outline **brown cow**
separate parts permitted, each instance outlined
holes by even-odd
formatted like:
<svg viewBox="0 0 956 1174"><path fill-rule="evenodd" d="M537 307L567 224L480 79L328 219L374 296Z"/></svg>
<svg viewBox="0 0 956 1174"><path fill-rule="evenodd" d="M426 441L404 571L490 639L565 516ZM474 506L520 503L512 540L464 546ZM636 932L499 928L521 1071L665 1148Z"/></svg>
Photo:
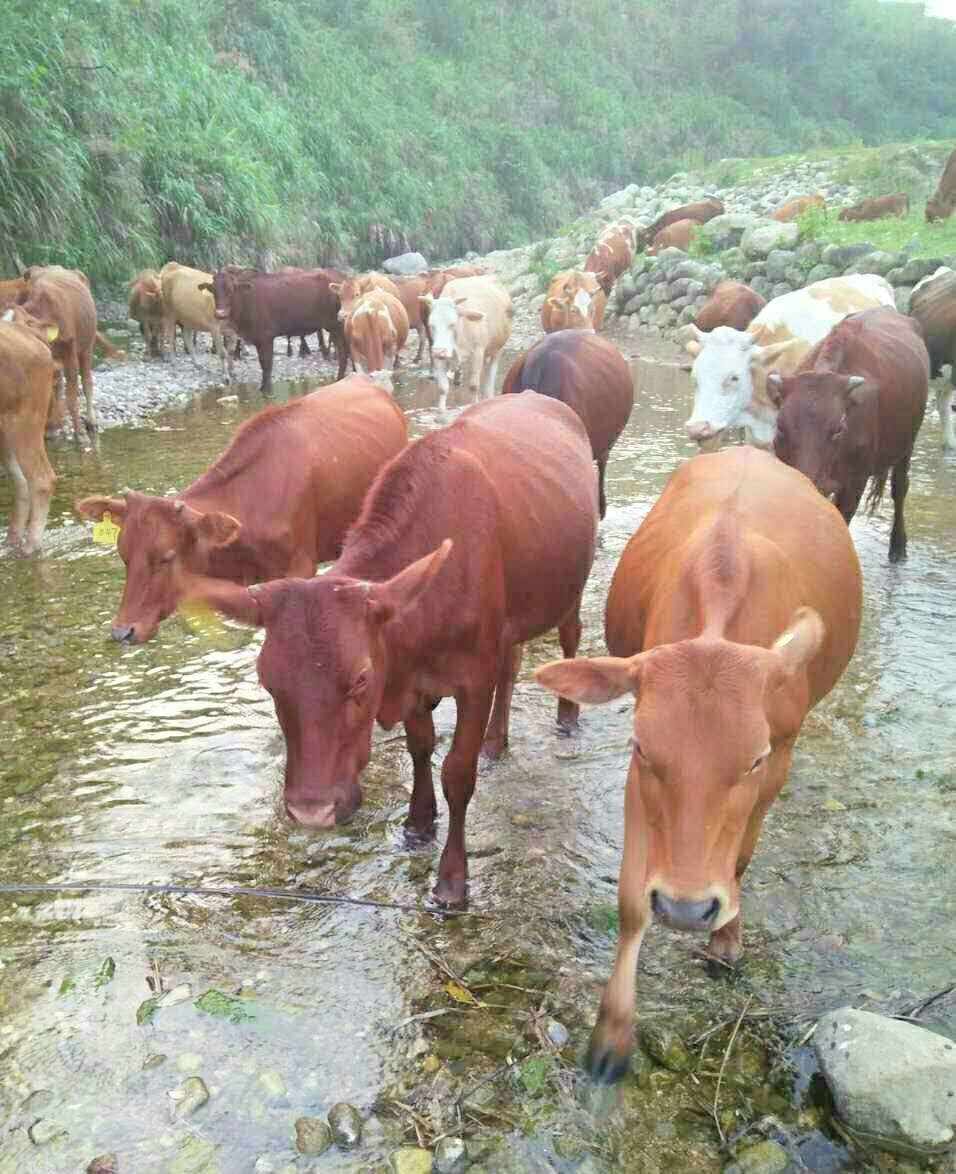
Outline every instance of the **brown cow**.
<svg viewBox="0 0 956 1174"><path fill-rule="evenodd" d="M766 813L785 782L793 747L807 711L833 688L853 654L861 617L861 576L853 544L836 510L799 474L763 451L745 447L695 457L680 467L624 551L611 583L604 624L610 657L552 663L537 669L536 678L559 696L580 702L603 703L634 693L633 736L624 802L624 851L619 886L619 934L616 958L591 1039L587 1063L594 1078L611 1082L625 1073L631 1048L637 962L644 932L655 918L678 929L708 932L712 966L735 966L741 955L740 882L751 858Z"/></svg>
<svg viewBox="0 0 956 1174"><path fill-rule="evenodd" d="M596 274L606 294L610 295L614 283L620 275L628 269L633 259L633 234L628 234L615 225L609 225L602 233L585 261L583 268L585 272L591 272Z"/></svg>
<svg viewBox="0 0 956 1174"><path fill-rule="evenodd" d="M327 330L335 341L338 358L338 379L344 378L348 356L343 326L339 318L339 301L327 271L319 269L294 273L261 274L244 271L240 276L226 268L212 275L211 281L200 284L199 289L213 293L216 321L226 322L246 341L255 346L262 371L260 389L263 394L271 394L275 338L288 335L304 336L323 329Z"/></svg>
<svg viewBox="0 0 956 1174"><path fill-rule="evenodd" d="M129 318L139 323L140 329L146 348L147 354L153 357L160 357L164 314L162 295L162 286L158 272L150 269L141 272L129 282L128 312Z"/></svg>
<svg viewBox="0 0 956 1174"><path fill-rule="evenodd" d="M906 558L904 511L912 452L925 411L928 393L929 356L918 326L911 318L885 306L849 316L831 330L828 336L810 351L789 379L772 372L767 381L768 393L779 410L773 447L777 457L804 473L822 493L832 498L848 525L855 513L868 480L872 478L867 504L871 511L878 505L891 469L894 512L889 551L890 562Z"/></svg>
<svg viewBox="0 0 956 1174"><path fill-rule="evenodd" d="M308 826L325 827L347 820L363 800L358 778L369 761L374 721L388 729L404 721L414 781L405 833L414 841L434 839L437 813L430 767L436 741L431 710L438 697L456 698L457 726L442 768L442 784L449 810L448 838L440 861L435 896L444 905L466 904L465 816L475 785L479 751L496 758L507 746L511 697L523 643L558 626L564 655L574 656L580 636L579 606L596 545L597 499L590 447L583 425L570 408L547 397L528 393L485 401L464 411L451 425L427 434L394 459L378 476L334 566L317 578L268 583L251 592L230 583L194 585L191 592L232 617L266 627L258 665L260 681L272 695L287 745L284 798L290 817ZM573 725L578 707L561 701L558 721Z"/></svg>
<svg viewBox="0 0 956 1174"><path fill-rule="evenodd" d="M233 374L231 339L224 338L223 324L217 320L215 301L206 286L213 279L211 274L171 261L165 264L159 272L163 296L164 319L163 326L163 346L168 342L171 354L175 355L175 332L177 323L181 329L184 348L193 365L199 365L195 352L196 332L209 332L211 348L220 358L223 381L231 382Z"/></svg>
<svg viewBox="0 0 956 1174"><path fill-rule="evenodd" d="M717 284L708 299L695 318L693 325L700 331L710 332L720 326L727 326L743 332L766 305L766 300L759 294L743 283L732 280L724 280Z"/></svg>
<svg viewBox="0 0 956 1174"><path fill-rule="evenodd" d="M933 195L927 202L925 209L925 218L927 222L932 222L947 219L956 207L956 148L948 158L937 187Z"/></svg>
<svg viewBox="0 0 956 1174"><path fill-rule="evenodd" d="M401 301L400 291L394 280L386 274L375 272L367 272L332 284L332 290L338 298L340 303L339 317L343 322L352 311L354 303L363 295L374 289L383 290Z"/></svg>
<svg viewBox="0 0 956 1174"><path fill-rule="evenodd" d="M689 218L673 222L659 231L646 251L648 255L655 255L665 248L674 247L686 251L689 247L696 232L700 226L698 222Z"/></svg>
<svg viewBox="0 0 956 1174"><path fill-rule="evenodd" d="M633 381L627 364L613 343L586 330L564 330L551 334L516 359L507 372L502 388L502 395L532 390L562 401L574 410L582 420L591 442L593 456L598 466L599 514L602 520L606 513L605 470L611 449L623 431L632 410L634 397Z"/></svg>
<svg viewBox="0 0 956 1174"><path fill-rule="evenodd" d="M932 378L940 377L942 366L950 364L950 386L942 382L937 384L936 393L944 449L956 449L956 430L953 417L954 391L956 384L956 272L946 267L940 267L934 274L925 278L914 287L910 300L910 314L920 326L929 352Z"/></svg>
<svg viewBox="0 0 956 1174"><path fill-rule="evenodd" d="M400 300L381 288L373 288L357 297L344 320L345 334L351 356L358 372L369 375L388 389L392 389L391 370L399 366L399 353L406 340L408 332L408 317Z"/></svg>
<svg viewBox="0 0 956 1174"><path fill-rule="evenodd" d="M404 417L388 394L364 376L353 376L288 404L264 409L241 426L226 451L207 472L175 498L128 492L124 499L93 497L75 503L82 516L98 520L107 511L121 527L118 548L128 571L123 597L112 626L113 639L146 642L183 599L175 577L180 573L243 584L286 576L312 576L318 563L337 557L345 531L358 515L364 495L379 469L407 443Z"/></svg>
<svg viewBox="0 0 956 1174"><path fill-rule="evenodd" d="M663 229L676 222L687 219L691 220L701 225L713 218L724 213L725 207L722 201L714 197L708 197L703 200L674 208L660 215L653 223L638 234L637 241L637 248L646 248Z"/></svg>
<svg viewBox="0 0 956 1174"><path fill-rule="evenodd" d="M432 344L428 326L427 304L422 300L424 294L432 292L433 278L428 272L396 279L398 295L407 316L409 330L413 329L417 330L418 346L413 362L418 364L421 360L424 343L428 341L430 366Z"/></svg>
<svg viewBox="0 0 956 1174"><path fill-rule="evenodd" d="M17 278L0 280L0 311L4 311L16 303L19 296L26 288L26 281L22 276Z"/></svg>
<svg viewBox="0 0 956 1174"><path fill-rule="evenodd" d="M838 218L842 222L871 221L894 216L903 216L909 214L909 196L903 192L893 194L865 199L856 205L845 207L840 212Z"/></svg>
<svg viewBox="0 0 956 1174"><path fill-rule="evenodd" d="M13 483L14 500L6 540L23 555L39 552L56 477L46 456L44 433L53 389L54 364L50 349L52 326L38 333L33 327L14 321L16 310L7 309L0 320L0 451Z"/></svg>
<svg viewBox="0 0 956 1174"><path fill-rule="evenodd" d="M600 330L607 304L607 295L601 285L601 274L572 270L563 271L555 275L550 282L545 300L541 307L541 321L545 334L567 329L587 329Z"/></svg>
<svg viewBox="0 0 956 1174"><path fill-rule="evenodd" d="M791 222L796 220L810 209L816 207L826 212L825 198L819 193L815 195L795 197L787 201L771 213L771 218L780 222Z"/></svg>

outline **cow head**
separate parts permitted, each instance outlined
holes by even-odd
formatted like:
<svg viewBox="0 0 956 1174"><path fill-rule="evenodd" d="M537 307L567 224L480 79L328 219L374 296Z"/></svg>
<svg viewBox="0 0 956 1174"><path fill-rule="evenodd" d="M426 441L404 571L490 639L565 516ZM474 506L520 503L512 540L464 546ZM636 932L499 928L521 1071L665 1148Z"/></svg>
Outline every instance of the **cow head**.
<svg viewBox="0 0 956 1174"><path fill-rule="evenodd" d="M162 290L160 279L155 273L142 273L128 282L128 288L137 292L140 299L144 302L151 302L156 303L161 302Z"/></svg>
<svg viewBox="0 0 956 1174"><path fill-rule="evenodd" d="M635 695L632 748L627 781L628 868L641 887L637 897L648 921L656 918L678 929L715 932L735 918L739 909L738 865L750 820L767 807L784 779L790 752L807 707L808 691L804 670L819 649L825 631L820 617L811 609L800 609L770 649L706 636L654 648L630 658L603 657L552 662L536 670L536 680L561 697L581 703L604 703L630 692Z"/></svg>
<svg viewBox="0 0 956 1174"><path fill-rule="evenodd" d="M467 298L463 296L454 298L444 295L437 298L427 293L419 299L427 309L429 326L433 342L432 354L435 377L443 395L447 395L449 387L448 376L449 364L459 357L461 348L461 338L464 324L470 321L482 321L485 317L484 312L465 308Z"/></svg>
<svg viewBox="0 0 956 1174"><path fill-rule="evenodd" d="M866 466L865 451L870 440L864 418L867 393L864 377L829 372L811 373L785 378L774 372L767 377L768 394L779 409L774 440L774 451L779 459L803 472L825 496L832 498L838 495L850 477Z"/></svg>
<svg viewBox="0 0 956 1174"><path fill-rule="evenodd" d="M412 619L417 609L428 606L422 598L449 554L452 543L447 539L442 546L384 582L371 583L331 572L312 579L285 579L245 588L232 583L205 581L194 595L221 612L243 622L265 627L265 638L258 660L259 680L272 697L286 744L284 799L287 812L297 823L321 829L348 820L363 800L358 778L369 761L373 726L385 699L393 633Z"/></svg>
<svg viewBox="0 0 956 1174"><path fill-rule="evenodd" d="M198 289L212 294L215 306L215 318L221 321L226 321L231 319L233 311L233 301L237 292L242 289L248 289L252 287L252 281L247 277L241 276L239 271L228 268L215 272L211 282L203 282L198 285Z"/></svg>
<svg viewBox="0 0 956 1174"><path fill-rule="evenodd" d="M54 322L36 318L21 306L13 306L4 311L0 317L0 321L17 324L25 328L36 338L52 348L59 336L59 326Z"/></svg>
<svg viewBox="0 0 956 1174"><path fill-rule="evenodd" d="M393 377L388 365L388 358L393 358L397 342L396 329L389 311L373 293L360 295L345 318L345 327L350 349L355 361L357 371L362 374L368 374L387 390L393 392Z"/></svg>
<svg viewBox="0 0 956 1174"><path fill-rule="evenodd" d="M75 508L81 516L98 522L107 511L120 529L118 550L126 566L126 580L120 605L110 631L115 640L144 643L154 635L161 621L173 613L183 598L182 574L213 575L216 557L239 538L242 524L231 515L218 511L200 512L180 500L128 492L124 498L92 497L77 502Z"/></svg>
<svg viewBox="0 0 956 1174"><path fill-rule="evenodd" d="M727 429L752 421L748 410L755 395L763 391L768 369L795 340L788 340L763 347L756 345L752 333L724 326L716 328L708 334L692 326L691 331L696 342L687 344L687 350L697 353L691 371L695 394L692 414L685 425L688 437L705 449L717 447Z"/></svg>

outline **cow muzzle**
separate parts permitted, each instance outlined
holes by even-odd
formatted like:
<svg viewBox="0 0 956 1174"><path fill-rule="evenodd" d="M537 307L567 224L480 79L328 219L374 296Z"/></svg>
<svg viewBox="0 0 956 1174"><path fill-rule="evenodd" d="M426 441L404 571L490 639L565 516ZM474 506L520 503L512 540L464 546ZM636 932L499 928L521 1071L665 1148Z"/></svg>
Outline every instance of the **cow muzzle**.
<svg viewBox="0 0 956 1174"><path fill-rule="evenodd" d="M689 931L712 931L717 923L721 910L721 901L717 896L697 901L687 901L671 898L659 890L653 890L650 895L651 909L656 919L674 929Z"/></svg>
<svg viewBox="0 0 956 1174"><path fill-rule="evenodd" d="M715 429L709 421L695 421L691 420L686 423L685 428L688 438L700 444L714 440L719 436L721 430Z"/></svg>
<svg viewBox="0 0 956 1174"><path fill-rule="evenodd" d="M290 819L304 827L317 830L331 828L339 824L347 823L361 804L362 800L361 790L357 787L345 793L316 803L298 802L286 800L286 811Z"/></svg>
<svg viewBox="0 0 956 1174"><path fill-rule="evenodd" d="M117 642L126 643L133 643L135 639L135 630L133 625L123 625L115 624L111 626L111 638Z"/></svg>

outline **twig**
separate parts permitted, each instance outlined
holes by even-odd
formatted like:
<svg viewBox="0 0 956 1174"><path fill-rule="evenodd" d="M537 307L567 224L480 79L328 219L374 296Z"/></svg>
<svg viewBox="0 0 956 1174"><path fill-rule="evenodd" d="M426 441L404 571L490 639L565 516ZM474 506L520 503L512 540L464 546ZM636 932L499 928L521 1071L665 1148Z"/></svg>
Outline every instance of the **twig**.
<svg viewBox="0 0 956 1174"><path fill-rule="evenodd" d="M893 1018L909 1020L916 1019L931 1005L948 994L956 990L956 983L951 985L939 991L918 1003L917 1003L895 1015Z"/></svg>
<svg viewBox="0 0 956 1174"><path fill-rule="evenodd" d="M717 1079L712 1112L713 1119L716 1125L722 1146L726 1145L726 1136L719 1121L719 1098L722 1081L725 1069L742 1022L749 1008L754 996L750 994L738 1017L723 1057Z"/></svg>

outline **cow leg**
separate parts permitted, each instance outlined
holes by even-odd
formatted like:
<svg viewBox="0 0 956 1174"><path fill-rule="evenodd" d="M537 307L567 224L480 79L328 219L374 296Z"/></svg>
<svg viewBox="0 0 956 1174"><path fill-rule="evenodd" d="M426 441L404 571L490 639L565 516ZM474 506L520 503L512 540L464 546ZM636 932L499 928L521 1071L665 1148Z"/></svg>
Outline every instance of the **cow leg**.
<svg viewBox="0 0 956 1174"><path fill-rule="evenodd" d="M286 354L288 358L292 357L293 351L292 340L292 336L287 336L287 343Z"/></svg>
<svg viewBox="0 0 956 1174"><path fill-rule="evenodd" d="M220 341L220 357L223 364L223 376L225 384L231 384L234 380L234 361L232 336L223 332ZM238 334L236 338L238 342Z"/></svg>
<svg viewBox="0 0 956 1174"><path fill-rule="evenodd" d="M493 709L482 747L482 756L488 759L496 760L507 747L510 721L510 711L514 685L521 665L523 650L523 644L517 643L503 649L495 691Z"/></svg>
<svg viewBox="0 0 956 1174"><path fill-rule="evenodd" d="M334 338L338 360L338 370L337 379L342 380L345 376L350 355L350 352L343 325L339 322L335 329Z"/></svg>
<svg viewBox="0 0 956 1174"><path fill-rule="evenodd" d="M416 364L416 365L420 363L422 355L425 338L424 332L422 327L417 328L418 344L417 351L412 363Z"/></svg>
<svg viewBox="0 0 956 1174"><path fill-rule="evenodd" d="M942 433L942 444L944 449L949 450L956 449L956 428L954 428L954 400L956 396L952 383L948 386L940 382L937 392L937 405ZM956 377L956 364L954 364L954 377Z"/></svg>
<svg viewBox="0 0 956 1174"><path fill-rule="evenodd" d="M582 629L580 614L581 597L579 597L572 611L559 626L559 638L564 659L572 659L577 655ZM564 698L558 698L557 723L562 731L569 734L578 728L579 705Z"/></svg>
<svg viewBox="0 0 956 1174"><path fill-rule="evenodd" d="M242 358L242 338L238 333L235 339L235 344L233 352L233 358L237 360Z"/></svg>
<svg viewBox="0 0 956 1174"><path fill-rule="evenodd" d="M440 860L438 878L433 897L442 905L464 908L467 903L467 864L465 842L465 821L467 808L475 788L478 758L492 703L493 685L479 685L456 694L457 719L453 742L442 766L442 786L449 812L449 827L447 840Z"/></svg>
<svg viewBox="0 0 956 1174"><path fill-rule="evenodd" d="M14 499L8 524L7 541L12 547L19 547L23 539L30 513L30 488L12 447L12 437L8 439L0 435L0 457L13 485Z"/></svg>
<svg viewBox="0 0 956 1174"><path fill-rule="evenodd" d="M421 696L418 700L413 711L405 721L406 745L413 764L413 789L407 818L404 825L406 841L413 844L431 841L435 838L435 823L437 819L437 806L433 784L431 763L436 741L431 705L427 697Z"/></svg>
<svg viewBox="0 0 956 1174"><path fill-rule="evenodd" d="M909 486L909 470L911 455L911 451L893 467L891 475L892 496L894 507L894 514L889 547L889 561L894 562L904 561L906 557L907 540L904 517L904 504Z"/></svg>
<svg viewBox="0 0 956 1174"><path fill-rule="evenodd" d="M492 398L495 391L495 386L498 363L498 355L484 367L483 373L482 386L481 390L485 398Z"/></svg>
<svg viewBox="0 0 956 1174"><path fill-rule="evenodd" d="M98 427L95 413L94 398L94 387L92 367L92 351L87 351L81 356L79 361L84 397L86 405L86 415L85 422L90 433L95 433Z"/></svg>
<svg viewBox="0 0 956 1174"><path fill-rule="evenodd" d="M81 444L87 435L80 418L78 399L79 394L78 359L74 350L65 361L63 367L66 384L66 402L73 426L75 442Z"/></svg>
<svg viewBox="0 0 956 1174"><path fill-rule="evenodd" d="M310 355L312 352L306 340L306 336L300 336L299 357L303 358Z"/></svg>
<svg viewBox="0 0 956 1174"><path fill-rule="evenodd" d="M604 519L607 506L605 490L605 478L607 459L607 455L597 461L598 473L599 515L602 520Z"/></svg>
<svg viewBox="0 0 956 1174"><path fill-rule="evenodd" d="M424 329L428 347L429 361L429 371L433 374L434 368L433 345L432 335L427 320L424 324Z"/></svg>
<svg viewBox="0 0 956 1174"><path fill-rule="evenodd" d="M64 380L62 368L58 365L54 371L51 389L51 393L46 424L46 433L56 432L65 423L64 390Z"/></svg>
<svg viewBox="0 0 956 1174"><path fill-rule="evenodd" d="M270 337L263 343L255 343L262 373L261 377L260 392L264 395L272 395L272 372L274 356L274 339Z"/></svg>
<svg viewBox="0 0 956 1174"><path fill-rule="evenodd" d="M46 454L42 430L42 407L39 412L34 412L32 417L18 421L8 442L11 461L7 466L13 476L13 466L17 467L27 491L27 517L20 516L20 486L17 478L13 477L17 493L16 505L22 553L29 555L39 551L48 516L56 478Z"/></svg>
<svg viewBox="0 0 956 1174"><path fill-rule="evenodd" d="M639 804L637 779L629 778L626 785L624 849L618 889L619 926L615 962L601 1001L597 1021L591 1036L586 1059L586 1068L593 1079L600 1083L611 1083L620 1079L627 1069L633 1044L636 971L641 945L650 915L646 894L646 844Z"/></svg>
<svg viewBox="0 0 956 1174"><path fill-rule="evenodd" d="M323 358L327 360L330 358L331 350L329 343L326 340L322 329L321 328L316 331L317 336L318 346Z"/></svg>
<svg viewBox="0 0 956 1174"><path fill-rule="evenodd" d="M202 367L196 355L195 344L195 334L183 328L181 332L184 348L191 362L197 367Z"/></svg>

